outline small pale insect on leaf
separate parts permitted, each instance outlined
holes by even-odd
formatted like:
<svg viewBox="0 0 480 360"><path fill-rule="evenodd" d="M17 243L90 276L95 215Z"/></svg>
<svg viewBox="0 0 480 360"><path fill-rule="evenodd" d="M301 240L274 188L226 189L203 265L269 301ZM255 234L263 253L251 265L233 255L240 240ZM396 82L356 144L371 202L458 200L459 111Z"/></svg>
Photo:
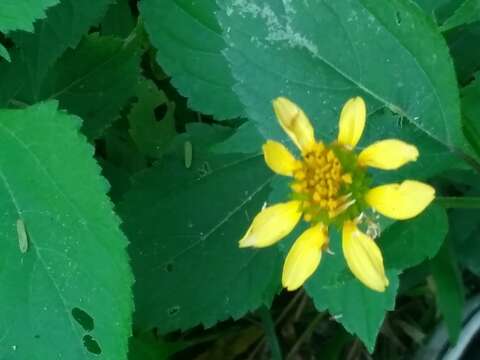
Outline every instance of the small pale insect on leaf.
<svg viewBox="0 0 480 360"><path fill-rule="evenodd" d="M28 235L26 229L26 227L24 221L20 218L18 218L16 224L17 234L18 238L19 248L21 252L22 253L26 253L28 250Z"/></svg>
<svg viewBox="0 0 480 360"><path fill-rule="evenodd" d="M184 153L185 159L184 157L185 166L187 169L191 167L192 163L192 143L189 141L185 141L184 146Z"/></svg>

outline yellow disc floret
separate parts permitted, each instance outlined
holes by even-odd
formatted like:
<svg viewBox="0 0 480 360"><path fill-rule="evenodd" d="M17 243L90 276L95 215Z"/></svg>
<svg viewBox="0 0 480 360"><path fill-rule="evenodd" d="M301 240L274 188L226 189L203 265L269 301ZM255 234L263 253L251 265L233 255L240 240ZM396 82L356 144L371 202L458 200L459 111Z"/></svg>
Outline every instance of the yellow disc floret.
<svg viewBox="0 0 480 360"><path fill-rule="evenodd" d="M327 224L334 222L335 218L346 211L356 203L359 198L364 195L364 191L356 191L365 189L363 172L357 164L356 157L349 154L345 157L340 148L334 144L328 146L318 141L303 153L303 159L297 161L297 165L293 173L294 181L290 184L294 199L302 200L302 208L305 220L314 223L321 222ZM360 184L353 174L359 173ZM342 162L337 154L342 157Z"/></svg>

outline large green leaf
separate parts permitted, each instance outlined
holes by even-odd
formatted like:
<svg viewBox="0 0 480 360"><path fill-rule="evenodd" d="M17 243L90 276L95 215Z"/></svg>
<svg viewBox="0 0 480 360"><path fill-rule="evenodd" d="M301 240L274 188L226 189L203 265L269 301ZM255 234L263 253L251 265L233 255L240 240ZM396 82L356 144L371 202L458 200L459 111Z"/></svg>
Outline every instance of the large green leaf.
<svg viewBox="0 0 480 360"><path fill-rule="evenodd" d="M454 61L458 79L461 84L466 84L471 80L472 74L480 69L480 47L475 45L480 42L480 22L476 22L471 24L454 29L446 33L445 36L449 46L451 55Z"/></svg>
<svg viewBox="0 0 480 360"><path fill-rule="evenodd" d="M59 4L48 9L47 18L36 22L34 28L34 33L16 32L11 35L15 43L17 49L11 52L12 64L0 62L0 72L2 76L2 82L0 86L0 105L19 105L23 103L32 104L41 99L40 93L44 78L54 63L67 48L76 46L82 37L92 25L99 21L113 0L62 0Z"/></svg>
<svg viewBox="0 0 480 360"><path fill-rule="evenodd" d="M447 31L461 25L472 23L480 20L480 0L465 0L457 10L443 23L441 27L442 31Z"/></svg>
<svg viewBox="0 0 480 360"><path fill-rule="evenodd" d="M458 255L458 261L464 266L474 273L480 276L480 243L479 239L480 235L480 211L477 209L455 209L451 211L450 216L452 240L456 254Z"/></svg>
<svg viewBox="0 0 480 360"><path fill-rule="evenodd" d="M235 132L231 136L220 143L211 148L214 152L225 153L251 153L260 152L263 144L265 140L258 130L254 123L250 121L247 121L237 128Z"/></svg>
<svg viewBox="0 0 480 360"><path fill-rule="evenodd" d="M131 293L132 278L125 249L127 241L119 229L119 221L106 194L108 188L106 181L100 177L98 166L92 158L93 150L79 132L80 119L58 111L56 102L48 102L20 110L0 110L0 201L2 205L1 229L0 288L2 303L0 310L0 331L1 337L0 358L24 360L39 359L97 359L99 351L104 359L125 359L130 332L132 304Z"/></svg>
<svg viewBox="0 0 480 360"><path fill-rule="evenodd" d="M168 99L163 91L159 90L152 80L142 79L136 86L135 94L137 99L136 103L133 104L128 116L129 123L130 127L129 132L132 139L135 143L142 154L148 157L156 158L160 158L163 153L170 142L176 134L174 113L175 109L175 104ZM156 113L157 109L163 110L157 119Z"/></svg>
<svg viewBox="0 0 480 360"><path fill-rule="evenodd" d="M220 140L226 136L210 129L207 125L189 129L189 135L178 138L174 152L163 157L161 162L138 177L120 207L120 212L124 221L124 228L131 241L130 249L136 281L134 288L136 306L135 321L140 328L158 327L162 331L184 329L200 324L210 326L229 317L237 318L263 304L269 305L278 287L280 278L280 260L277 249L247 250L238 248L238 241L246 230L252 218L261 208L268 194L272 174L263 164L263 158L257 154L211 154L204 149L216 138ZM185 143L192 143L191 163L185 160Z"/></svg>
<svg viewBox="0 0 480 360"><path fill-rule="evenodd" d="M368 117L365 131L359 144L358 151L376 141L388 138L396 138L415 145L419 151L419 157L415 162L411 162L394 171L386 171L369 169L373 173L375 182L379 183L396 182L408 179L424 180L443 172L452 168L465 168L466 164L458 155L443 144L429 136L407 120L397 115L386 109L380 110Z"/></svg>
<svg viewBox="0 0 480 360"><path fill-rule="evenodd" d="M330 231L331 241L330 246L335 255L325 254L320 266L311 278L306 282L306 290L313 299L318 310L326 310L351 333L357 335L365 344L371 353L374 349L377 336L384 319L386 311L393 310L398 286L398 277L396 269L387 271L390 283L385 292L381 293L370 290L352 276L346 265L341 248L341 243L338 233Z"/></svg>
<svg viewBox="0 0 480 360"><path fill-rule="evenodd" d="M421 214L412 220L406 221L399 221L388 227L379 239L384 255L384 261L387 267L402 270L416 265L429 258L432 258L439 250L446 236L448 229L448 219L444 208L438 205L432 205Z"/></svg>
<svg viewBox="0 0 480 360"><path fill-rule="evenodd" d="M110 35L122 37L127 37L132 31L134 29L136 20L135 19L130 8L129 0L116 0L116 3L112 4L109 8L102 21L101 26L101 31L102 35Z"/></svg>
<svg viewBox="0 0 480 360"><path fill-rule="evenodd" d="M140 51L138 42L132 39L124 40L107 36L103 37L93 34L85 37L75 49L67 51L59 60L56 65L48 74L39 96L43 99L52 98L59 99L61 107L84 118L83 131L91 138L97 138L118 116L120 110L125 103L135 92L140 72Z"/></svg>
<svg viewBox="0 0 480 360"><path fill-rule="evenodd" d="M424 11L427 15L431 16L434 21L438 24L442 24L445 20L451 16L457 8L461 5L463 0L414 0Z"/></svg>
<svg viewBox="0 0 480 360"><path fill-rule="evenodd" d="M445 42L435 26L418 7L409 2L400 0L381 2L371 0L355 1L342 0L331 3L300 1L296 2L255 0L249 1L228 0L219 2L221 9L218 13L228 47L226 53L234 75L238 83L235 88L246 108L247 113L266 138L285 138L272 118L271 100L281 95L291 98L306 110L307 114L319 120L316 128L321 137L331 140L341 105L351 96L361 95L366 98L370 110L383 105L406 118L432 137L448 146L470 151L461 131L458 91L452 64Z"/></svg>
<svg viewBox="0 0 480 360"><path fill-rule="evenodd" d="M480 105L479 101L480 97L480 72L475 73L475 79L466 87L462 89L461 95L462 105L462 112L466 134L479 154L480 152L480 124L478 120L480 117Z"/></svg>
<svg viewBox="0 0 480 360"><path fill-rule="evenodd" d="M45 10L50 7L57 4L60 0L2 0L0 3L0 32L4 33L15 30L33 31L33 22L38 19L45 18Z"/></svg>
<svg viewBox="0 0 480 360"><path fill-rule="evenodd" d="M1 57L6 60L6 61L11 62L11 59L8 51L0 42L0 57Z"/></svg>
<svg viewBox="0 0 480 360"><path fill-rule="evenodd" d="M221 36L221 30L214 15L217 8L214 0L191 1L187 0L143 0L140 4L140 11L144 19L146 29L152 43L157 49L157 61L172 78L172 82L182 95L188 98L190 107L203 113L214 115L218 119L234 118L242 114L243 108L232 88L234 83L228 64L221 53L225 46L224 41Z"/></svg>

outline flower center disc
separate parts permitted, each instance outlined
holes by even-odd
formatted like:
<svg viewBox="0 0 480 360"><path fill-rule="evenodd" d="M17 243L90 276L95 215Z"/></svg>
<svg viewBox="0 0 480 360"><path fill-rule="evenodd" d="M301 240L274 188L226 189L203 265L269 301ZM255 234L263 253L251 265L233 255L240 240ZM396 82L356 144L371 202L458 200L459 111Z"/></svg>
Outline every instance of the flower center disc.
<svg viewBox="0 0 480 360"><path fill-rule="evenodd" d="M304 213L304 220L311 222L322 222L328 224L334 218L355 203L355 199L349 191L350 184L352 184L352 175L344 170L340 161L333 150L322 143L316 143L309 151L304 154L303 160L299 162L298 168L294 172L294 180L291 186L293 193L293 198L302 200L302 210Z"/></svg>

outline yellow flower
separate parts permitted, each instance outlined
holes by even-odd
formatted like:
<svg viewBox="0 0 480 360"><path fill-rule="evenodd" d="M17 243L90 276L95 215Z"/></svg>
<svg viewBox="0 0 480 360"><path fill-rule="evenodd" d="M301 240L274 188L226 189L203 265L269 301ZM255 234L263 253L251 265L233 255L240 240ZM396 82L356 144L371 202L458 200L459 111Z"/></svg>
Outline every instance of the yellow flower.
<svg viewBox="0 0 480 360"><path fill-rule="evenodd" d="M358 97L348 100L341 111L339 123L339 132L336 141L326 144L316 140L313 127L304 112L290 100L280 97L273 101L274 111L282 128L301 152L302 160L296 159L284 145L276 141L268 140L263 147L265 162L275 173L293 178L291 184L292 195L289 201L264 208L257 215L239 243L240 247L265 247L276 243L290 233L302 218L311 225L294 243L288 254L283 268L282 283L287 290L297 290L314 272L320 264L323 251L328 248L328 226L336 226L342 231L342 250L347 264L354 276L370 289L383 292L389 283L385 273L382 254L374 239L378 234L378 226L368 214L371 209L385 216L398 220L410 219L424 210L434 200L435 190L427 184L412 180L406 180L399 184L388 184L370 188L371 178L367 172L367 166L385 170L394 170L411 161L415 161L419 154L416 147L396 139L389 139L376 142L365 148L358 155L353 151L362 136L366 121L366 107L362 98Z"/></svg>

